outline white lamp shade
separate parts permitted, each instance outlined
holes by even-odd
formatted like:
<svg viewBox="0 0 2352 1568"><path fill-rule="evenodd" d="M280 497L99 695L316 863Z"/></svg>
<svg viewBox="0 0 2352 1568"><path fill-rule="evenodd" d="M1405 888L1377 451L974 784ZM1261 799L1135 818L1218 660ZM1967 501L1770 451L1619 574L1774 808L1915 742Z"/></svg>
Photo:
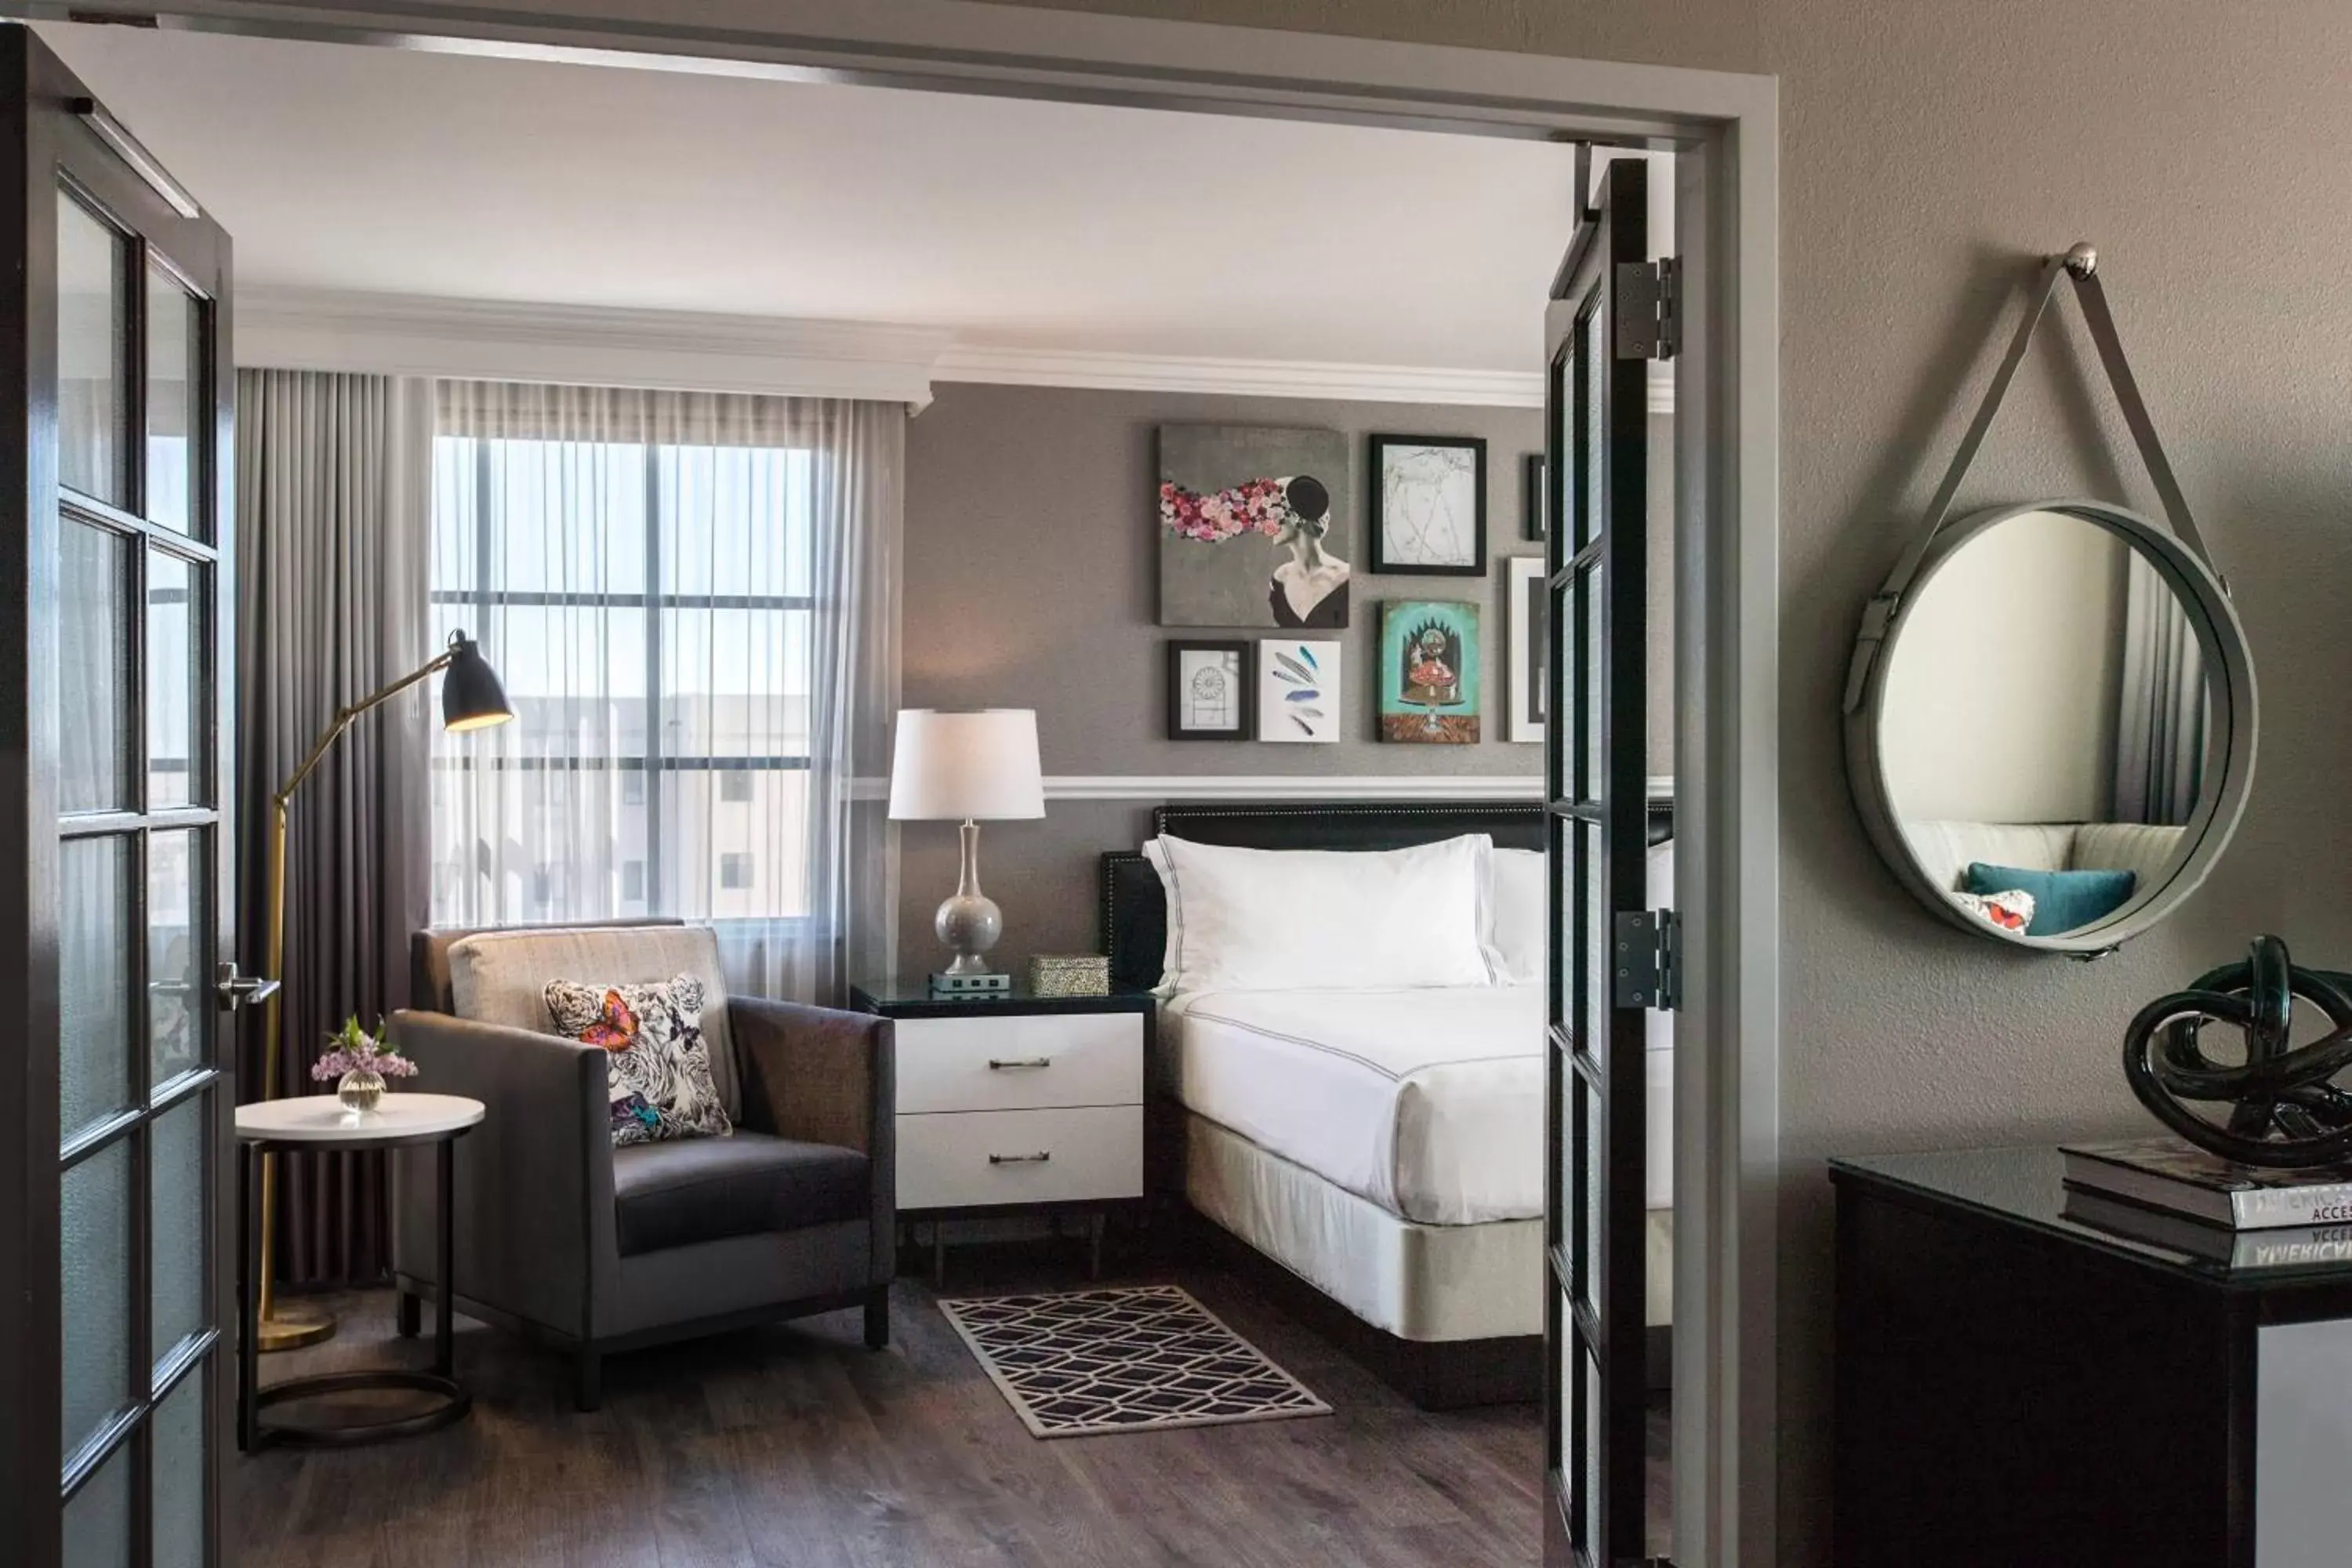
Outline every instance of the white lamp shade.
<svg viewBox="0 0 2352 1568"><path fill-rule="evenodd" d="M889 808L893 820L997 820L1043 817L1045 810L1034 710L991 710L970 713L908 709L898 715Z"/></svg>

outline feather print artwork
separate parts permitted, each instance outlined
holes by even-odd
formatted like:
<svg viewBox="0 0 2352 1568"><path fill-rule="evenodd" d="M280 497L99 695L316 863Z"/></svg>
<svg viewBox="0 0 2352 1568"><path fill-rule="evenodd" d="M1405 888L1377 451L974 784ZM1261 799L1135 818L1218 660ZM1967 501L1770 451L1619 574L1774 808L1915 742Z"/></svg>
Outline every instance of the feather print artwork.
<svg viewBox="0 0 2352 1568"><path fill-rule="evenodd" d="M1277 637L1257 643L1258 703L1258 740L1270 742L1334 743L1341 738L1339 716L1343 710L1340 642L1328 640L1306 641Z"/></svg>

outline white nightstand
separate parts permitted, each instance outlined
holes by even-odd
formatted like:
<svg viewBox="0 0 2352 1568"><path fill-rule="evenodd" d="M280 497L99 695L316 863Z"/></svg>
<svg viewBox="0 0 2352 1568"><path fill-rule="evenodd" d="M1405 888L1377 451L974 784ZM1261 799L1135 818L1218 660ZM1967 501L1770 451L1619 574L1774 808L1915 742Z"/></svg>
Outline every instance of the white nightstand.
<svg viewBox="0 0 2352 1568"><path fill-rule="evenodd" d="M896 1021L897 1200L900 1215L938 1219L1024 1210L1087 1213L1094 1272L1098 1273L1105 1215L1113 1205L1139 1202L1143 1194L1144 1047L1155 1005L1149 994L1037 998L1019 991L1000 996L932 997L919 979L905 987L880 982L853 988L854 1005ZM935 1275L944 1269L943 1226L933 1226Z"/></svg>

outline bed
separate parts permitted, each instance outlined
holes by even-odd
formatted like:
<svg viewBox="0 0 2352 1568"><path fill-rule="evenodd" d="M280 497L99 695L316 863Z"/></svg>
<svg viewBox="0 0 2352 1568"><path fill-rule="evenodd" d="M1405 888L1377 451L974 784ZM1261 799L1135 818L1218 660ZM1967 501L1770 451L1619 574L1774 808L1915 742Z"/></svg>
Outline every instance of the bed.
<svg viewBox="0 0 2352 1568"><path fill-rule="evenodd" d="M1227 1250L1418 1403L1429 1408L1535 1398L1540 1394L1545 1154L1542 985L1515 984L1403 989L1182 990L1162 1000L1152 1053L1154 1186L1181 1199ZM1198 843L1275 849L1391 849L1484 833L1500 848L1540 849L1545 820L1538 805L1164 805L1154 812L1153 831ZM1145 990L1160 984L1168 916L1160 873L1138 852L1103 857L1103 921L1115 987ZM1671 1316L1671 1053L1651 1051L1651 1323L1655 1340ZM1651 842L1671 840L1670 805L1652 805Z"/></svg>

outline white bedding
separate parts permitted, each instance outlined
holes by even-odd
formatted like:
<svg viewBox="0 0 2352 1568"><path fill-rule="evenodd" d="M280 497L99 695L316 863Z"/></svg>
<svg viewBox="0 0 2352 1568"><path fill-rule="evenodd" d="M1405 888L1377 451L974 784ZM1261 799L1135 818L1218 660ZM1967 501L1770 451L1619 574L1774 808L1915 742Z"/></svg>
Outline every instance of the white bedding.
<svg viewBox="0 0 2352 1568"><path fill-rule="evenodd" d="M1541 1216L1544 1194L1544 989L1535 985L1379 990L1181 993L1163 1004L1160 1037L1177 1098L1190 1110L1405 1219L1425 1224L1459 1225ZM1669 1161L1661 1156L1661 1129L1671 1129L1671 1053L1654 1049L1649 1056L1653 1165L1648 1206L1670 1203Z"/></svg>

